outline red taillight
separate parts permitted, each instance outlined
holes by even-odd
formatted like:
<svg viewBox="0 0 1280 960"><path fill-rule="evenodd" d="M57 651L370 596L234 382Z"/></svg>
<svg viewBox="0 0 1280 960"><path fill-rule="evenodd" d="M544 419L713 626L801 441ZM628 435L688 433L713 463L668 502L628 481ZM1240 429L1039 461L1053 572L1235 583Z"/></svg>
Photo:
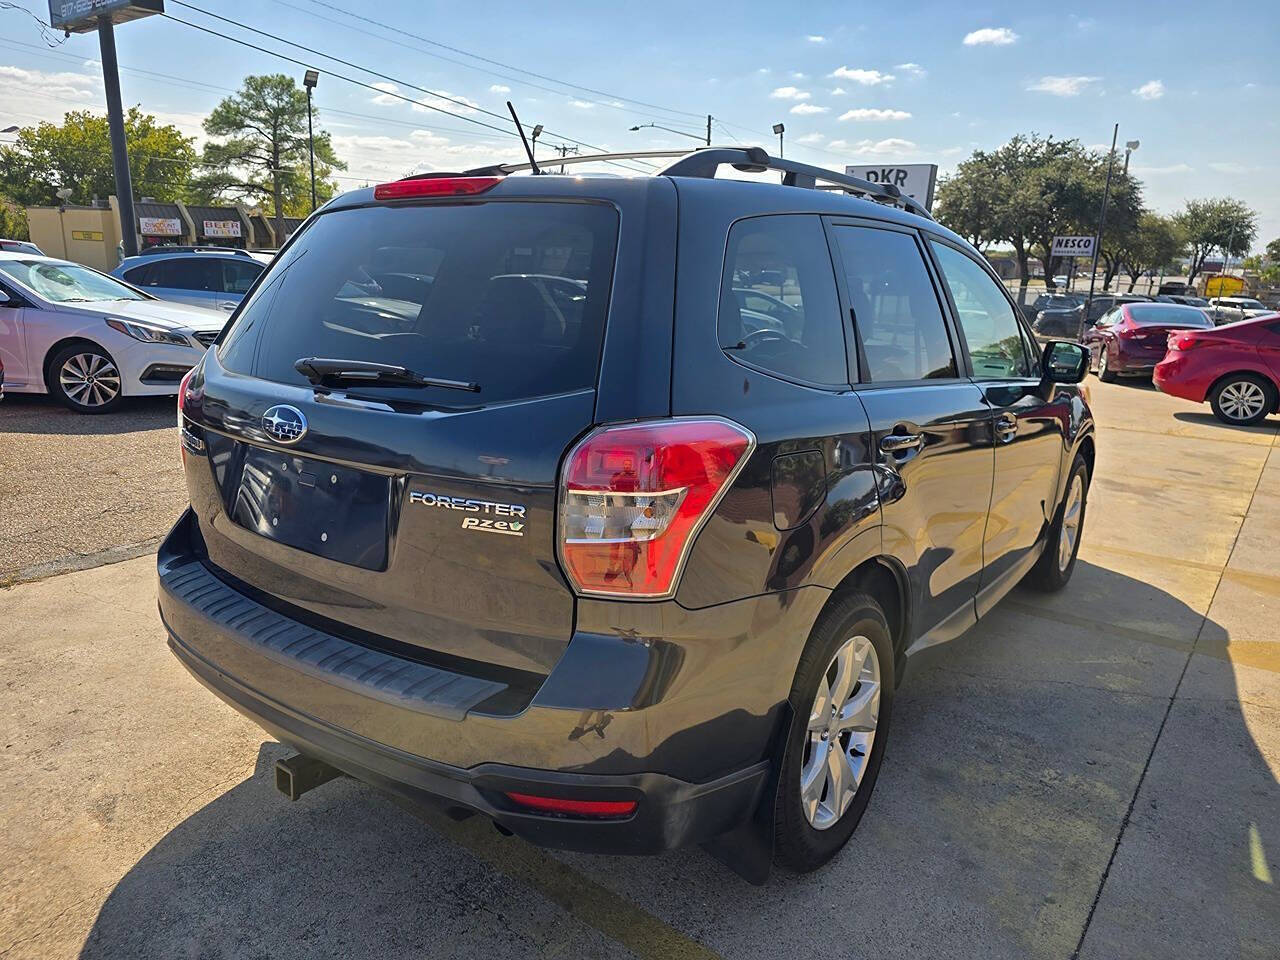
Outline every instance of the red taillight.
<svg viewBox="0 0 1280 960"><path fill-rule="evenodd" d="M502 182L502 177L439 177L395 181L377 185L374 190L374 199L379 200L390 200L429 197L476 195L489 190Z"/></svg>
<svg viewBox="0 0 1280 960"><path fill-rule="evenodd" d="M559 521L560 549L565 571L579 593L638 598L659 598L673 594L685 556L697 532L745 462L756 441L742 426L720 419L677 419L602 428L586 437L570 452L562 471Z"/></svg>
<svg viewBox="0 0 1280 960"><path fill-rule="evenodd" d="M505 796L518 805L542 812L591 817L619 817L631 815L637 807L637 801L586 801L534 795L512 792L507 792Z"/></svg>
<svg viewBox="0 0 1280 960"><path fill-rule="evenodd" d="M194 366L183 376L180 382L177 398L177 406L178 426L182 427L182 419L184 412L184 404L186 397L188 384L195 371Z"/></svg>
<svg viewBox="0 0 1280 960"><path fill-rule="evenodd" d="M1206 341L1191 333L1175 333L1170 335L1168 342L1168 349L1174 350L1185 351L1204 345Z"/></svg>

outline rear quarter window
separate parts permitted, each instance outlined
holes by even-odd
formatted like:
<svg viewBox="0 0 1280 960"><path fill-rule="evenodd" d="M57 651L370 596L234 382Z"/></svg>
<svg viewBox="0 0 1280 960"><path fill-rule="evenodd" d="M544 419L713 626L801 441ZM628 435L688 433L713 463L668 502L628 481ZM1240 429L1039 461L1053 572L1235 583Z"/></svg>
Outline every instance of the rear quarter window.
<svg viewBox="0 0 1280 960"><path fill-rule="evenodd" d="M482 203L356 208L319 215L271 270L239 316L219 356L230 370L280 382L307 383L293 365L305 356L350 359L400 365L425 376L480 383L479 397L435 388L364 388L375 396L438 403L494 403L595 387L612 280L618 225L616 210L604 204L525 201L491 201Z"/></svg>

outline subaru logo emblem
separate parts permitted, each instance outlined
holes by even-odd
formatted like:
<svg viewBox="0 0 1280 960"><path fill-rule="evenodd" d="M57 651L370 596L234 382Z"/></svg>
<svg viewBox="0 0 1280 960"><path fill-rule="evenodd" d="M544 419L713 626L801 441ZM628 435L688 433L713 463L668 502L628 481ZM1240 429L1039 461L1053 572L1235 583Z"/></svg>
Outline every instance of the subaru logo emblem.
<svg viewBox="0 0 1280 960"><path fill-rule="evenodd" d="M272 438L284 444L291 444L301 439L306 433L308 428L307 421L303 413L295 407L281 404L273 406L267 410L261 419L263 430Z"/></svg>

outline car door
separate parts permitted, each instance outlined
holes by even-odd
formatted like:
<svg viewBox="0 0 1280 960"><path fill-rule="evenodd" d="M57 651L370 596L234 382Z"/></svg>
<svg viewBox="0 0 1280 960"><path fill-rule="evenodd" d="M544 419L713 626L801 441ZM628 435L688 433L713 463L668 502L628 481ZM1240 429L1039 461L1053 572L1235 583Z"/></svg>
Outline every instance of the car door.
<svg viewBox="0 0 1280 960"><path fill-rule="evenodd" d="M1264 362L1277 382L1280 383L1280 320L1275 320L1268 323L1260 324L1257 328L1256 347Z"/></svg>
<svg viewBox="0 0 1280 960"><path fill-rule="evenodd" d="M217 302L222 296L222 278L219 262L213 257L179 256L164 259L154 264L147 291L163 299L209 308L217 308Z"/></svg>
<svg viewBox="0 0 1280 960"><path fill-rule="evenodd" d="M972 378L992 409L995 469L990 511L983 544L984 567L977 603L979 617L1033 565L1056 509L1057 491L1070 412L1066 400L1043 390L1039 359L1002 284L978 260L958 246L933 237L930 242L970 365Z"/></svg>
<svg viewBox="0 0 1280 960"><path fill-rule="evenodd" d="M913 597L913 633L922 645L952 638L975 622L974 600L983 572L983 544L994 475L990 408L981 389L968 379L955 333L946 320L941 295L918 233L886 222L840 219L829 220L847 312L855 332L860 382L856 388L869 417L881 496L884 550L907 566Z"/></svg>
<svg viewBox="0 0 1280 960"><path fill-rule="evenodd" d="M217 302L217 308L230 313L237 306L264 268L262 264L248 258L240 259L225 258L220 264L221 272L221 296Z"/></svg>
<svg viewBox="0 0 1280 960"><path fill-rule="evenodd" d="M1103 350L1107 349L1108 338L1112 336L1111 328L1119 318L1120 312L1116 307L1100 316L1092 326L1087 328L1082 338L1082 342L1090 351L1091 367L1095 366Z"/></svg>
<svg viewBox="0 0 1280 960"><path fill-rule="evenodd" d="M5 386L15 391L24 388L30 377L27 359L27 351L24 321L25 303L11 288L0 285L0 318L0 360L3 366Z"/></svg>

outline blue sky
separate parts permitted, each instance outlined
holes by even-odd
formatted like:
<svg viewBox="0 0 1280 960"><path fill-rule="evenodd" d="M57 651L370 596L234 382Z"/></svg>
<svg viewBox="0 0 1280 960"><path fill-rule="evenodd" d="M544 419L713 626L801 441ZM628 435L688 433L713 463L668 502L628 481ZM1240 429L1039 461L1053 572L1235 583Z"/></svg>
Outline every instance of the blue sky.
<svg viewBox="0 0 1280 960"><path fill-rule="evenodd" d="M510 96L527 125L546 124L540 155L565 135L610 149L674 147L694 142L653 128L630 133L629 126L652 122L698 134L713 114L713 141L776 144L770 125L786 123L786 154L833 168L856 162L937 162L945 171L976 148L994 148L1015 133L1036 130L1103 146L1118 121L1121 140L1141 140L1130 167L1145 181L1149 206L1172 213L1189 197L1233 195L1260 211L1259 247L1280 233L1280 3L1140 3L851 5L847 3L634 4L494 2L466 5L385 0L191 0L195 5L388 74L388 81L229 27L169 0L168 12L288 53L302 60L384 86L382 93L324 76L315 101L349 170L344 185L392 178L414 170L450 169L519 155L519 143L467 120L500 123L479 110L503 111ZM304 69L155 16L117 29L124 97L194 134L203 115L247 73ZM30 16L0 9L0 126L59 118L65 110L103 105L96 35L76 36L49 50ZM356 11L396 27L395 33L345 16L340 10ZM461 103L435 100L409 84L448 94ZM445 114L406 102L396 94L445 108ZM43 18L48 4L19 0ZM877 19L855 19L861 7Z"/></svg>

